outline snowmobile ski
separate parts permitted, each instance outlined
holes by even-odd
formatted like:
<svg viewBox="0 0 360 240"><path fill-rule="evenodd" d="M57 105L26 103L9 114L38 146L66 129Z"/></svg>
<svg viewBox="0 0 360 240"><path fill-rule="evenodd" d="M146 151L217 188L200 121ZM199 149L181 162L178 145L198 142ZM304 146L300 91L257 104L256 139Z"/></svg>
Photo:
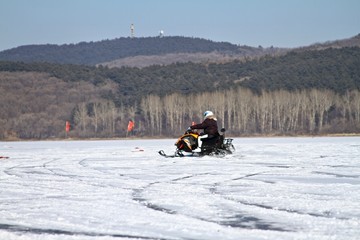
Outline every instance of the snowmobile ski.
<svg viewBox="0 0 360 240"><path fill-rule="evenodd" d="M163 150L161 150L157 152L162 156L166 158L177 158L177 157L181 158L192 157L199 157L203 156L198 154L200 153L193 152L195 153L191 153L185 154L181 152L175 152L175 153L170 155L166 154Z"/></svg>
<svg viewBox="0 0 360 240"><path fill-rule="evenodd" d="M180 157L184 157L184 156L183 154L179 152L175 152L174 154L170 155L166 154L163 150L161 150L157 152L159 153L159 154L164 157L169 158Z"/></svg>
<svg viewBox="0 0 360 240"><path fill-rule="evenodd" d="M176 157L176 154L171 155L167 155L163 150L158 151L159 154L164 157L168 158L172 157L170 158Z"/></svg>

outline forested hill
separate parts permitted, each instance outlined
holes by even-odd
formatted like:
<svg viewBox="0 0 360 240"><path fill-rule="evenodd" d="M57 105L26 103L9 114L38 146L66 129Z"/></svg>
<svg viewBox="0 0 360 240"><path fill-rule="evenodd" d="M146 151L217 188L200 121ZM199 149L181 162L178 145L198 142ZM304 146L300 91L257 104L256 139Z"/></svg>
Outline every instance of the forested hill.
<svg viewBox="0 0 360 240"><path fill-rule="evenodd" d="M232 44L227 42L216 42L200 38L173 36L166 37L120 38L95 42L82 42L75 44L53 45L55 44L33 45L26 45L0 52L0 60L7 61L20 61L29 63L36 62L44 62L64 64L93 65L102 65L112 67L132 66L137 67L144 67L152 65L166 65L178 62L229 62L237 59L241 60L260 57L265 55L278 56L289 51L295 51L299 52L311 50L322 50L327 48L360 47L360 33L359 35L350 38L311 45L310 46L293 49L277 48L272 47L266 48Z"/></svg>
<svg viewBox="0 0 360 240"><path fill-rule="evenodd" d="M0 72L34 72L47 73L54 77L70 82L86 81L96 85L108 80L118 84L118 94L112 97L118 101L126 99L131 100L138 99L148 94L164 95L176 92L184 94L229 89L238 86L249 88L254 92L259 93L263 90L270 91L283 89L290 91L305 89L329 89L342 95L346 90L360 89L360 47L354 47L337 49L330 48L320 51L291 52L285 55L277 57L264 57L256 60L242 61L234 61L222 64L177 63L165 66L154 66L143 68L114 68L43 63L0 62Z"/></svg>
<svg viewBox="0 0 360 240"><path fill-rule="evenodd" d="M31 63L0 61L0 139L16 139L64 137L64 122L70 120L72 127L70 137L98 137L125 136L129 118L135 119L137 136L174 136L182 133L192 121L200 122L198 113L206 109L212 109L216 114L221 125L230 128L229 134L304 134L354 132L360 132L360 47L342 48L311 51L293 52L277 57L267 57L222 63L179 63L162 66L153 66L142 68L113 68L66 64L42 63Z"/></svg>
<svg viewBox="0 0 360 240"><path fill-rule="evenodd" d="M243 47L225 42L216 42L199 38L181 37L172 36L174 37L156 37L134 38L119 38L112 40L105 40L97 42L83 42L76 44L54 45L50 44L44 45L30 45L22 46L0 52L0 60L12 61L35 62L47 62L65 64L70 64L93 65L127 57L138 56L160 55L172 53L205 53L216 52L234 54L253 55L266 51L262 48Z"/></svg>
<svg viewBox="0 0 360 240"><path fill-rule="evenodd" d="M282 89L292 91L302 89L329 89L335 92L342 94L349 90L355 89L360 90L360 47L346 47L338 49L329 48L324 50L297 52L290 52L284 56L272 58L266 57L258 61L250 62L241 65L243 71L237 76L246 76L245 80L240 84L257 92L264 90L270 91ZM238 69L234 63L227 63L229 68Z"/></svg>

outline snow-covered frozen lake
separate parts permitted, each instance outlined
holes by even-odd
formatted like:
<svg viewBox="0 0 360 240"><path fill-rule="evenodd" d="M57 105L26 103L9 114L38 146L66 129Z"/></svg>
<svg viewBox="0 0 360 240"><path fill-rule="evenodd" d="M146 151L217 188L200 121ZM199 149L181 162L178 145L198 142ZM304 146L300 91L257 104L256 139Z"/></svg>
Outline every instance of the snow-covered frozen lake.
<svg viewBox="0 0 360 240"><path fill-rule="evenodd" d="M163 158L156 152L161 149L168 153L173 153L175 139L161 140L60 141L32 142L0 142L0 156L8 156L8 159L0 159L0 239L62 239L211 239L218 240L237 239L360 239L360 137L326 137L310 138L238 138L233 141L237 151L232 155L221 158L211 157Z"/></svg>

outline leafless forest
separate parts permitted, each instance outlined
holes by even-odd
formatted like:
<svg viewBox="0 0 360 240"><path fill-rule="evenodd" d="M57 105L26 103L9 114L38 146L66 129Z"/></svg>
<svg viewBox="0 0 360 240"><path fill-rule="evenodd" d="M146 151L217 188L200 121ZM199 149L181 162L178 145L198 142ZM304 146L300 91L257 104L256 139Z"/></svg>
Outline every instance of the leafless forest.
<svg viewBox="0 0 360 240"><path fill-rule="evenodd" d="M239 88L232 90L218 92L187 95L173 94L162 97L155 95L149 95L143 98L140 104L126 108L116 108L112 102L93 103L91 116L85 103L79 105L74 118L75 129L74 134L81 136L92 136L100 131L110 136L125 135L126 125L129 119L135 120L135 131L133 135L142 136L146 135L153 136L174 136L180 134L193 122L202 122L202 112L208 109L213 110L218 119L219 126L224 127L233 135L251 135L255 134L276 135L318 134L352 132L360 130L360 91L348 92L344 95L340 96L328 90L314 90L290 92L286 91L264 92L260 96L253 94L249 89Z"/></svg>

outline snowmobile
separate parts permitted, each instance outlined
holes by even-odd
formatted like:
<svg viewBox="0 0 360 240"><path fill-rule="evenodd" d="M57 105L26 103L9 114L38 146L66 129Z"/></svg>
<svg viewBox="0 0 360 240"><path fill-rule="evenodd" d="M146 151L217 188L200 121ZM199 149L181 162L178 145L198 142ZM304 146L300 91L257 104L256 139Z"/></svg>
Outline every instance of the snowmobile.
<svg viewBox="0 0 360 240"><path fill-rule="evenodd" d="M211 138L203 138L199 140L203 141L199 149L198 144L199 139L200 135L199 133L193 130L189 129L180 137L178 139L175 144L176 148L174 155L167 155L162 149L158 152L161 156L168 157L174 157L197 156L203 156L207 155L216 156L224 156L228 154L232 154L236 149L232 143L233 139L229 138L225 138L225 128L222 128L219 136Z"/></svg>

